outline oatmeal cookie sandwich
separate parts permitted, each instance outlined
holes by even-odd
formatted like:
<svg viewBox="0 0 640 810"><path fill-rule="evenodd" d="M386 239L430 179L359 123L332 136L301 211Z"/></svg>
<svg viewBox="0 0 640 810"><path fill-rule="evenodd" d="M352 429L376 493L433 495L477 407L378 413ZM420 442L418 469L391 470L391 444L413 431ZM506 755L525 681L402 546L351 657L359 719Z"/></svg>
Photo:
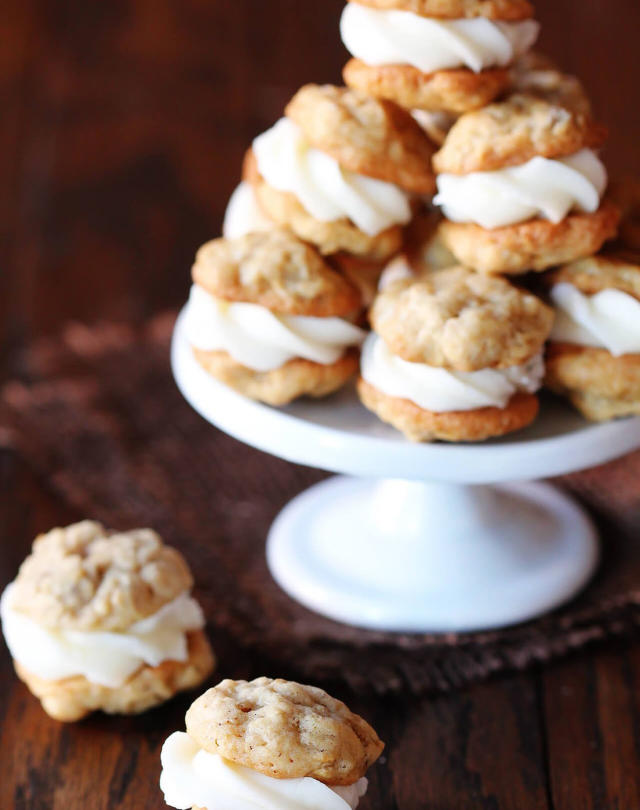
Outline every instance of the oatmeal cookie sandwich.
<svg viewBox="0 0 640 810"><path fill-rule="evenodd" d="M197 360L214 377L245 395L272 405L283 405L300 396L322 397L336 391L357 371L359 350L366 333L355 324L362 310L361 293L327 264L314 248L298 239L287 229L275 228L268 231L252 233L234 240L221 238L205 244L198 252L192 272L193 283L185 316L186 333Z"/></svg>
<svg viewBox="0 0 640 810"><path fill-rule="evenodd" d="M120 714L138 713L165 701L178 692L200 685L214 669L214 656L204 631L205 618L199 605L190 594L194 581L183 556L149 529L112 533L96 522L86 521L64 528L57 528L35 539L31 555L23 562L17 577L4 591L0 604L3 632L18 675L41 701L44 710L55 719L66 722L77 721L95 710Z"/></svg>
<svg viewBox="0 0 640 810"><path fill-rule="evenodd" d="M436 187L430 161L434 150L426 135L408 113L393 103L372 98L353 90L329 85L307 85L296 94L275 126L255 139L245 161L244 179L252 185L259 207L267 217L282 226L287 226L301 238L315 245L325 255L343 252L368 260L382 261L397 252L402 242L402 227L413 218L412 195L431 195Z"/></svg>
<svg viewBox="0 0 640 810"><path fill-rule="evenodd" d="M640 413L640 256L633 260L600 255L569 264L549 274L545 279L549 285L551 299L556 309L556 318L547 353L546 383L549 388L567 397L587 419L599 421Z"/></svg>
<svg viewBox="0 0 640 810"><path fill-rule="evenodd" d="M368 723L321 689L284 680L262 677L250 682L226 680L209 690L193 703L186 715L186 733L176 732L167 739L162 750L162 771L160 785L169 806L186 810L216 810L221 807L251 807L257 810L354 810L367 789L366 770L379 758L384 746Z"/></svg>
<svg viewBox="0 0 640 810"><path fill-rule="evenodd" d="M607 173L596 152L604 141L607 133L587 115L530 95L517 94L507 100L461 116L449 133L443 146L434 158L438 187L435 203L440 206L447 220L440 225L440 233L446 245L462 264L488 274L519 274L531 270L538 271L596 253L606 240L615 236L619 219L618 207L603 198L607 183Z"/></svg>
<svg viewBox="0 0 640 810"><path fill-rule="evenodd" d="M347 64L343 73L346 84L370 95L391 100L417 113L416 117L431 132L439 116L456 115L485 106L507 89L510 80L509 66L532 47L539 33L539 25L533 18L533 8L527 0L351 0L344 10L341 21L342 40L353 57Z"/></svg>
<svg viewBox="0 0 640 810"><path fill-rule="evenodd" d="M551 329L553 318L552 310L536 297L515 287L504 279L487 277L457 266L412 278L399 278L384 289L374 303L370 315L373 331L363 346L358 389L363 405L414 441L478 441L506 434L524 427L534 420L538 411L537 392L544 378L543 347Z"/></svg>

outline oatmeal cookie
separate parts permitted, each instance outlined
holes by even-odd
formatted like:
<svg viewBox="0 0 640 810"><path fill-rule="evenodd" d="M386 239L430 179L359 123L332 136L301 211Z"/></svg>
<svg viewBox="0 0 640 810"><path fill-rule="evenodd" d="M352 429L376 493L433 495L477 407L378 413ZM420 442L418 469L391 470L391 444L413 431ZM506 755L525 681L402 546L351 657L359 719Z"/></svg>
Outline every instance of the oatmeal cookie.
<svg viewBox="0 0 640 810"><path fill-rule="evenodd" d="M347 316L359 309L361 304L359 292L329 266L311 246L301 241L287 228L275 228L268 231L251 233L243 237L231 240L220 238L207 243L198 251L192 274L193 280L215 297L224 300L257 304L280 314L311 316L318 317Z"/></svg>
<svg viewBox="0 0 640 810"><path fill-rule="evenodd" d="M561 283L568 283L587 295L593 295L608 289L614 289L628 294L640 300L640 262L633 263L612 256L602 255L595 255L563 266L545 275L544 282L550 286Z"/></svg>
<svg viewBox="0 0 640 810"><path fill-rule="evenodd" d="M427 17L450 19L482 17L498 20L509 21L518 21L531 18L534 12L532 4L526 0L356 0L359 4L382 10L401 10Z"/></svg>
<svg viewBox="0 0 640 810"><path fill-rule="evenodd" d="M592 117L592 105L584 86L577 77L562 72L546 57L535 52L531 52L519 58L513 65L510 72L511 87L513 92L537 97L556 106L563 107L578 115L588 118Z"/></svg>
<svg viewBox="0 0 640 810"><path fill-rule="evenodd" d="M372 728L364 720L321 689L283 680L262 677L250 682L225 680L197 699L186 714L187 732L204 750L271 777L282 779L310 777L332 786L355 784L380 754L384 746Z"/></svg>
<svg viewBox="0 0 640 810"><path fill-rule="evenodd" d="M32 553L22 564L14 585L13 607L44 628L63 630L119 632L126 630L133 624L151 615L192 587L193 579L185 560L177 550L164 544L159 536L151 529L140 529L121 533L110 531L97 522L85 521L65 528L56 528L34 540Z"/></svg>
<svg viewBox="0 0 640 810"><path fill-rule="evenodd" d="M535 420L539 407L537 395L522 393L515 394L505 408L488 407L469 411L458 411L439 413L426 410L409 400L389 396L361 378L358 382L358 393L363 404L383 421L390 424L414 442L426 442L438 440L453 442L474 442L500 436L524 428Z"/></svg>
<svg viewBox="0 0 640 810"><path fill-rule="evenodd" d="M585 257L597 253L606 241L616 236L620 215L619 209L606 199L596 213L579 213L571 214L557 224L541 219L530 220L526 222L494 229L485 229L473 223L457 223L444 220L439 227L439 233L445 246L454 254L459 262L484 274L496 274L517 275L532 271L541 271L553 266Z"/></svg>
<svg viewBox="0 0 640 810"><path fill-rule="evenodd" d="M478 73L464 68L444 70L426 74L413 66L398 64L371 66L358 59L351 59L344 68L343 77L346 84L353 89L375 97L392 101L409 110L417 109L460 114L486 106L509 86L509 70L500 68L484 70Z"/></svg>
<svg viewBox="0 0 640 810"><path fill-rule="evenodd" d="M606 139L607 131L588 116L530 95L516 94L507 99L461 116L451 129L442 148L434 155L433 164L436 172L462 175L474 172L491 171L523 164L538 155L550 159L571 155L585 148L599 148Z"/></svg>
<svg viewBox="0 0 640 810"><path fill-rule="evenodd" d="M34 675L14 660L15 671L33 694L41 700L42 706L49 716L61 722L75 722L95 711L100 710L109 714L137 714L168 700L178 692L191 689L203 682L214 669L215 661L209 642L203 631L196 631L188 634L188 660L184 662L167 660L155 667L143 666L121 686L112 688L90 682L83 675L55 681L44 679Z"/></svg>
<svg viewBox="0 0 640 810"><path fill-rule="evenodd" d="M640 355L632 354L614 357L605 349L561 343L551 343L547 351L545 384L552 390L567 397L586 418L595 421L604 421L612 418L640 414Z"/></svg>
<svg viewBox="0 0 640 810"><path fill-rule="evenodd" d="M405 360L460 371L474 371L487 368L501 369L521 365L540 351L552 328L553 310L535 296L517 288L502 278L489 278L460 267L456 267L421 276L418 280L400 280L381 293L374 303L370 315L373 328L384 340L391 352Z"/></svg>
<svg viewBox="0 0 640 810"><path fill-rule="evenodd" d="M209 373L217 379L246 396L273 406L285 405L301 396L309 396L317 398L327 396L340 388L357 372L359 353L354 350L349 350L333 364L324 365L301 358L292 359L280 368L263 372L253 370L239 363L225 351L207 351L193 348L198 363Z"/></svg>
<svg viewBox="0 0 640 810"><path fill-rule="evenodd" d="M315 219L303 206L293 193L278 190L268 185L258 172L253 153L249 152L245 161L244 178L252 184L259 205L265 215L282 227L288 227L298 238L315 245L321 254L328 255L345 252L366 260L383 261L398 251L402 243L402 227L393 226L372 237L362 231L347 218L326 222Z"/></svg>
<svg viewBox="0 0 640 810"><path fill-rule="evenodd" d="M329 85L322 86L310 84L298 91L285 110L285 114L299 126L308 142L314 147L328 154L347 170L395 184L408 191L420 194L432 194L436 186L431 164L434 148L424 132L408 112L392 102L374 98L351 89Z"/></svg>

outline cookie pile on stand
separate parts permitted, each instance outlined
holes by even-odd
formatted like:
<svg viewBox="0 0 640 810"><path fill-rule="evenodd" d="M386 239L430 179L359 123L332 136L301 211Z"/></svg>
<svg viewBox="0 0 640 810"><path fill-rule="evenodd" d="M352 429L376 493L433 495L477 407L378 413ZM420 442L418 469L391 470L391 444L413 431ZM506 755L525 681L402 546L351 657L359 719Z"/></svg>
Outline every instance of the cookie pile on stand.
<svg viewBox="0 0 640 810"><path fill-rule="evenodd" d="M638 213L630 190L607 197L608 175L599 155L608 133L594 118L590 101L580 81L532 50L540 30L529 0L348 0L339 28L350 58L342 72L346 87L306 85L293 96L279 122L255 139L245 157L242 180L228 204L222 237L200 249L193 272L194 285L186 314L187 335L200 364L215 377L248 396L276 406L306 395L321 397L334 392L356 374L362 348L358 391L365 406L413 440L479 441L526 427L538 415L538 391L544 383L570 399L589 419L603 419L635 412L635 341L631 324L637 301L637 286L627 280L637 261L597 257L607 241L617 237L621 208ZM599 268L600 284L584 284L572 267L584 260ZM543 284L530 285L531 273L542 274ZM545 346L549 336L549 369L545 371ZM625 341L608 330L625 329ZM367 338L367 319L374 330Z"/></svg>

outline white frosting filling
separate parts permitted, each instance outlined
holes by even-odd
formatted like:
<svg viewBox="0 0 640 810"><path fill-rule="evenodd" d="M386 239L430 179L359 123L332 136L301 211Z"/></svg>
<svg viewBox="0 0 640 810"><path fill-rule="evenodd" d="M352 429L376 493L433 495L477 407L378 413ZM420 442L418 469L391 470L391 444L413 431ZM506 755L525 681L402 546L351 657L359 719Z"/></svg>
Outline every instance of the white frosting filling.
<svg viewBox="0 0 640 810"><path fill-rule="evenodd" d="M458 372L430 366L422 363L408 362L391 353L384 340L372 332L365 342L362 350L361 367L362 377L377 389L390 396L409 400L425 410L439 412L465 411L488 407L504 408L517 392L535 393L541 386L544 375L544 366L542 355L537 355L524 365L500 370L487 369L471 372Z"/></svg>
<svg viewBox="0 0 640 810"><path fill-rule="evenodd" d="M199 285L193 285L185 313L185 325L187 337L191 345L205 351L225 351L241 364L256 371L264 372L279 368L294 358L302 358L325 365L335 363L344 353L347 347L362 345L366 332L341 318L279 315L259 305L247 303L232 303L215 298Z"/></svg>
<svg viewBox="0 0 640 810"><path fill-rule="evenodd" d="M491 67L508 65L531 48L538 37L540 26L536 21L502 22L482 18L447 20L422 17L411 12L394 10L389 11L367 8L355 2L349 2L343 13L340 26L343 43L352 55L370 66L397 64L408 64L427 74L446 69L467 67L476 72Z"/></svg>
<svg viewBox="0 0 640 810"><path fill-rule="evenodd" d="M457 222L472 222L489 229L510 225L540 217L558 224L573 210L589 213L597 211L607 183L606 169L595 153L586 148L570 156L558 159L548 159L538 156L519 166L488 172L476 172L464 175L442 174L437 176L438 193L434 200L448 219Z"/></svg>
<svg viewBox="0 0 640 810"><path fill-rule="evenodd" d="M231 762L217 755L206 752L186 733L176 732L165 741L161 752L162 770L160 784L167 804L179 810L189 810L193 807L199 807L205 810L245 810L250 807L259 810L354 810L367 789L367 781L364 777L350 787L330 787L312 778L276 779Z"/></svg>
<svg viewBox="0 0 640 810"><path fill-rule="evenodd" d="M274 223L263 214L255 197L253 189L249 183L241 182L230 197L224 218L223 229L223 236L228 239L239 238L253 232L266 231L275 228Z"/></svg>
<svg viewBox="0 0 640 810"><path fill-rule="evenodd" d="M5 640L13 658L32 674L47 680L58 680L75 676L83 676L90 682L112 688L119 687L144 664L154 667L167 660L185 662L188 658L187 632L203 628L205 620L201 607L188 593L184 593L152 615L134 624L125 632L54 630L43 627L24 614L12 608L11 602L14 585L10 584L5 590L0 601L0 613Z"/></svg>
<svg viewBox="0 0 640 810"><path fill-rule="evenodd" d="M327 222L348 218L361 230L371 237L396 224L406 224L412 218L408 195L393 184L345 170L330 156L310 146L306 141L299 127L291 120L284 118L253 141L253 149L259 172L269 185L278 190L293 193L304 207L315 219Z"/></svg>
<svg viewBox="0 0 640 810"><path fill-rule="evenodd" d="M640 353L640 301L627 293L613 289L601 291L593 295L585 295L571 284L562 282L554 286L551 291L551 297L556 309L556 317L551 335L551 340L592 347L605 348L614 356Z"/></svg>

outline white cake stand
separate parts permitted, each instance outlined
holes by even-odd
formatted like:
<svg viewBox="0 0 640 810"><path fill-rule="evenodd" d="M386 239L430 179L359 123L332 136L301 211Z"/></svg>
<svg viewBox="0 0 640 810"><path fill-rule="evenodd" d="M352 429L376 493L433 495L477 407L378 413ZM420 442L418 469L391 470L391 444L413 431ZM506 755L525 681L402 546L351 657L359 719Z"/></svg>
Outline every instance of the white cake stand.
<svg viewBox="0 0 640 810"><path fill-rule="evenodd" d="M192 407L216 427L243 442L290 461L344 474L315 485L288 504L272 525L266 546L270 571L283 589L302 604L335 620L372 629L411 632L460 632L500 627L530 619L567 601L587 583L598 563L598 545L595 529L584 511L566 495L546 484L521 482L563 474L604 463L640 447L640 417L592 426L555 399L544 403L542 415L533 426L510 437L476 445L412 444L363 408L352 387L322 401L301 401L280 410L247 399L215 380L198 365L185 338L183 316L179 317L172 342L172 368L179 388Z"/></svg>

